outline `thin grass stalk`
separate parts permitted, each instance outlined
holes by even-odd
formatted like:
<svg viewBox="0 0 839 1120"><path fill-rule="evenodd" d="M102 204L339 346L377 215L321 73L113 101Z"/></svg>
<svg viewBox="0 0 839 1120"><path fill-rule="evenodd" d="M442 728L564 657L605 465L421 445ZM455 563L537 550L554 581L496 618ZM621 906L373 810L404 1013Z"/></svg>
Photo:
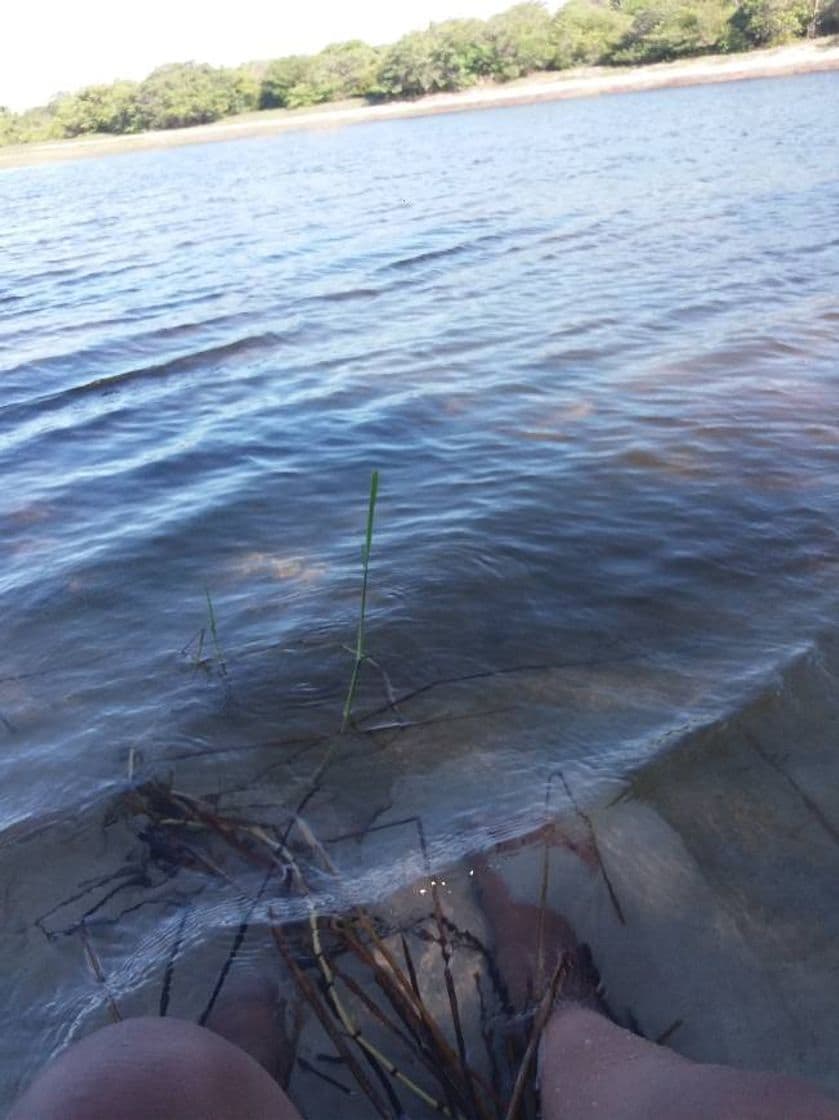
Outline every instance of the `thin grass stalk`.
<svg viewBox="0 0 839 1120"><path fill-rule="evenodd" d="M535 1054L542 1032L553 1009L554 1003L568 969L567 957L564 953L558 963L551 978L548 988L543 995L535 1015L533 1025L525 1052L519 1067L504 1120L515 1120L516 1115L527 1083Z"/></svg>
<svg viewBox="0 0 839 1120"><path fill-rule="evenodd" d="M161 989L158 1013L160 1017L165 1017L168 1012L176 960L180 954L186 923L192 907L192 903L190 899L181 916L173 946L168 956Z"/></svg>
<svg viewBox="0 0 839 1120"><path fill-rule="evenodd" d="M421 1002L421 995L416 971L405 934L401 933L400 938L404 957L412 990L417 1001Z"/></svg>
<svg viewBox="0 0 839 1120"><path fill-rule="evenodd" d="M223 652L219 641L215 614L210 594L209 589L205 587L205 594L207 603L210 628L213 645L218 665L219 671L222 677L227 677L227 667Z"/></svg>
<svg viewBox="0 0 839 1120"><path fill-rule="evenodd" d="M103 989L110 1016L113 1023L122 1022L122 1016L111 992L101 962L91 941L85 925L83 921L79 926L79 930L88 964L93 975L97 982Z"/></svg>
<svg viewBox="0 0 839 1120"><path fill-rule="evenodd" d="M451 1046L435 1020L429 1013L422 1000L417 985L415 994L414 986L401 970L391 950L379 936L368 915L360 911L356 919L372 941L377 951L385 961L387 968L382 968L361 942L356 942L356 953L366 957L377 982L398 1012L399 1005L407 1006L420 1023L440 1061L446 1065L451 1085L457 1085L463 1070L458 1053Z"/></svg>
<svg viewBox="0 0 839 1120"><path fill-rule="evenodd" d="M390 1104L393 1111L394 1120L407 1120L405 1111L397 1094L392 1081L388 1076L389 1071L384 1068L368 1047L362 1047L361 1052L363 1057L380 1083Z"/></svg>
<svg viewBox="0 0 839 1120"><path fill-rule="evenodd" d="M421 819L417 819L417 829L422 853L426 867L429 872L434 918L437 928L443 964L444 979L456 1041L461 1070L466 1086L469 1104L476 1120L490 1120L489 1114L482 1106L474 1089L473 1074L468 1063L456 991L451 971L450 963L451 951L446 932L446 927L436 879L430 873L430 862L425 834Z"/></svg>
<svg viewBox="0 0 839 1120"><path fill-rule="evenodd" d="M434 1044L437 1049L443 1048L449 1064L456 1075L469 1078L470 1082L477 1085L483 1091L492 1096L492 1088L479 1073L463 1063L461 1053L453 1050L432 1017L428 1014L423 1002L417 979L417 975L404 933L401 938L403 951L406 961L411 987L411 994L424 1022L430 1027L434 1035ZM388 975L377 968L371 957L369 966L376 971L377 979L379 975ZM448 924L448 919L442 914L443 923ZM458 1082L456 1078L452 1083L456 1086ZM476 938L476 944L481 945Z"/></svg>
<svg viewBox="0 0 839 1120"><path fill-rule="evenodd" d="M273 908L268 908L272 923L271 932L280 953L302 994L311 1007L322 1027L340 1056L382 1120L390 1120L389 1111L334 1024L315 987L296 962L287 940L276 920Z"/></svg>
<svg viewBox="0 0 839 1120"><path fill-rule="evenodd" d="M453 1080L453 1072L458 1073L458 1068L454 1053L447 1048L447 1052L450 1056L448 1063L441 1062L439 1055L432 1053L432 1057L436 1057L437 1061L432 1069L437 1078L449 1104L449 1108L454 1108L458 1111L466 1111L458 1101L460 1096L458 1083ZM402 951L413 991L420 1005L423 1006L417 975L417 970L414 966L407 938L401 933ZM429 1036L432 1045L435 1041Z"/></svg>
<svg viewBox="0 0 839 1120"><path fill-rule="evenodd" d="M406 989L394 973L387 955L384 966L376 959L371 950L358 936L355 930L346 925L342 932L347 946L364 966L370 970L377 984L399 1017L414 1036L419 1046L432 1050L446 1047L445 1036L431 1037L428 1029L434 1024L427 1015L420 996ZM446 1062L452 1055L448 1053L442 1053L441 1058ZM380 951L380 945L376 944L376 951Z"/></svg>
<svg viewBox="0 0 839 1120"><path fill-rule="evenodd" d="M460 1117L465 1110L461 1101L459 1082L460 1067L457 1054L453 1050L434 1019L428 1012L419 996L415 997L412 991L397 981L391 967L388 948L379 939L377 951L385 950L384 954L388 967L384 968L375 960L370 951L348 928L344 933L348 945L371 972L376 982L408 1029L417 1035L417 1045L436 1058L437 1066L435 1073L453 1115Z"/></svg>
<svg viewBox="0 0 839 1120"><path fill-rule="evenodd" d="M338 994L335 984L335 974L322 946L318 921L319 916L306 881L295 859L283 843L278 843L277 848L288 861L297 882L307 899L309 906L309 925L311 934L313 953L323 978L325 988L336 1015L347 1033L365 1053L366 1057L384 1068L392 1076L431 1108L456 1120L458 1114L450 1112L445 1105L429 1094L404 1073L366 1037L357 1025ZM333 862L302 819L296 815L294 822L328 869L337 874ZM379 945L384 947L368 917L360 911L359 917L373 933Z"/></svg>
<svg viewBox="0 0 839 1120"><path fill-rule="evenodd" d="M473 975L479 1007L480 1027L480 1032L487 1056L494 1095L498 1103L502 1093L501 1077L498 1065L498 1059L491 1031L488 1025L488 1018L483 990L479 971L475 971ZM496 1102L496 1117L500 1120L502 1111Z"/></svg>
<svg viewBox="0 0 839 1120"><path fill-rule="evenodd" d="M541 878L537 927L537 942L536 969L534 985L535 992L541 991L544 983L544 947L545 921L547 909L547 898L550 870L550 851L548 837L546 833L543 849L541 872ZM546 785L545 800L546 815L549 808L551 783L549 778Z"/></svg>
<svg viewBox="0 0 839 1120"><path fill-rule="evenodd" d="M515 1014L507 987L499 971L494 957L485 944L474 934L467 930L460 929L451 919L444 915L444 921L448 929L456 936L461 939L475 952L481 955L485 964L487 975L503 1012L508 1018L512 1018Z"/></svg>
<svg viewBox="0 0 839 1120"><path fill-rule="evenodd" d="M586 825L594 854L604 880L611 903L618 919L622 925L626 925L626 919L621 905L603 860L593 823L590 816L582 809L576 800L566 779L563 772L559 769L557 772L570 802L576 813Z"/></svg>
<svg viewBox="0 0 839 1120"><path fill-rule="evenodd" d="M431 879L431 891L443 965L444 980L457 1047L462 1076L465 1084L468 1101L472 1114L478 1120L490 1120L489 1114L485 1111L475 1091L471 1070L468 1062L457 995L450 964L451 958L451 950L446 933L436 879Z"/></svg>
<svg viewBox="0 0 839 1120"><path fill-rule="evenodd" d="M362 554L362 585L353 669L343 711L341 733L345 732L349 724L358 687L361 666L366 658L364 638L365 634L366 608L370 557L372 546L374 521L379 479L378 471L374 470L371 475L365 542Z"/></svg>
<svg viewBox="0 0 839 1120"><path fill-rule="evenodd" d="M341 1082L327 1074L308 1061L300 1054L296 1059L298 1065L306 1072L316 1077L337 1090L348 1096L352 1096L352 1090Z"/></svg>
<svg viewBox="0 0 839 1120"><path fill-rule="evenodd" d="M336 991L335 974L329 961L322 947L316 912L312 907L310 919L314 955L323 975L327 993L338 1017L347 1033L366 1054L382 1065L389 1074L417 1097L434 1110L451 1117L448 1108L401 1071L381 1050L366 1038L349 1013Z"/></svg>
<svg viewBox="0 0 839 1120"><path fill-rule="evenodd" d="M297 819L297 815L301 812L314 792L312 789L302 798L285 830L282 840L278 843L265 833L261 826L251 826L249 832L269 847L274 861L268 869L258 892L248 909L244 918L237 930L232 946L223 964L209 1001L199 1021L202 1025L209 1016L220 994L232 966L248 933L253 914L265 891L276 869L276 852L287 852L286 845L291 831ZM292 861L289 865L293 872L296 866Z"/></svg>
<svg viewBox="0 0 839 1120"><path fill-rule="evenodd" d="M432 1017L427 1012L416 985L416 1003L410 1001L404 991L394 983L388 971L379 967L372 956L367 956L367 967L371 969L377 983L408 1027L415 1036L420 1053L429 1056L430 1070L439 1084L451 1115L461 1118L468 1110L459 1080L460 1070L458 1059ZM416 977L410 953L405 945L406 959L409 963L409 972Z"/></svg>
<svg viewBox="0 0 839 1120"><path fill-rule="evenodd" d="M684 1019L677 1018L662 1032L654 1039L655 1043L660 1046L668 1045L670 1040L675 1032L683 1025Z"/></svg>
<svg viewBox="0 0 839 1120"><path fill-rule="evenodd" d="M389 973L410 1003L412 1003L421 1014L425 1011L421 1000L415 994L411 982L401 968L393 952L380 936L368 914L362 909L357 909L353 915L353 920L369 938L388 966Z"/></svg>
<svg viewBox="0 0 839 1120"><path fill-rule="evenodd" d="M418 1041L415 1036L407 1034L405 1030L396 1023L364 989L360 984L332 959L331 965L336 977L343 983L350 993L358 999L372 1017L409 1049L416 1049ZM425 1060L426 1054L421 1050L421 1055Z"/></svg>
<svg viewBox="0 0 839 1120"><path fill-rule="evenodd" d="M251 900L237 929L234 939L219 973L208 1001L198 1020L199 1025L204 1026L210 1017L233 965L240 951L248 932L253 915L263 896L274 873L274 868L270 867L266 872L256 896Z"/></svg>

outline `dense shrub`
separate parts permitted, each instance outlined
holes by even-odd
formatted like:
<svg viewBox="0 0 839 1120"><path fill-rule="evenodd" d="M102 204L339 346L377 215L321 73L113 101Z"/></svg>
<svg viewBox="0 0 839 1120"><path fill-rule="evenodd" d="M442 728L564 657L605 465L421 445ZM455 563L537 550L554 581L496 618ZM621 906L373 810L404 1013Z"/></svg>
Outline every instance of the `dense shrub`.
<svg viewBox="0 0 839 1120"><path fill-rule="evenodd" d="M736 49L774 45L788 41L807 32L813 7L807 0L741 0L731 19L731 45Z"/></svg>
<svg viewBox="0 0 839 1120"><path fill-rule="evenodd" d="M589 0L571 0L558 10L554 18L552 35L554 46L554 66L559 69L573 66L606 63L631 26L632 16L611 4Z"/></svg>
<svg viewBox="0 0 839 1120"><path fill-rule="evenodd" d="M517 78L532 72L550 68L554 59L553 26L551 18L543 4L535 2L524 2L488 20L488 34L491 45L491 66L493 76L502 81Z"/></svg>
<svg viewBox="0 0 839 1120"><path fill-rule="evenodd" d="M290 108L364 96L375 82L379 55L376 49L358 40L331 45L318 54L305 60L305 64L300 71L296 82L287 90L284 105Z"/></svg>
<svg viewBox="0 0 839 1120"><path fill-rule="evenodd" d="M734 6L727 0L629 0L624 9L632 18L632 22L622 39L617 42L609 60L616 63L639 63L664 61L724 49L727 45Z"/></svg>

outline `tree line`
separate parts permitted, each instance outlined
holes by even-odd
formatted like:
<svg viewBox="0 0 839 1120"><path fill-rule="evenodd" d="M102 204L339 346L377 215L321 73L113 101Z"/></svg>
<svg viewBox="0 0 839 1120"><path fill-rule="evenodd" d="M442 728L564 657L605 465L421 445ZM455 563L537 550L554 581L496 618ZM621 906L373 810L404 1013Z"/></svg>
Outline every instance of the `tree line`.
<svg viewBox="0 0 839 1120"><path fill-rule="evenodd" d="M141 82L117 81L57 95L48 105L16 114L0 106L0 144L23 143L100 133L122 134L203 124L244 112L279 108L290 109L350 99L374 102L413 98L434 92L459 91L484 80L507 81L540 71L559 70L585 65L633 65L712 53L746 50L783 43L799 37L839 33L839 0L570 0L552 15L540 1L527 0L490 19L456 19L430 25L426 30L411 32L389 46L374 47L358 40L331 45L314 56L294 55L228 69L193 63L162 65Z"/></svg>

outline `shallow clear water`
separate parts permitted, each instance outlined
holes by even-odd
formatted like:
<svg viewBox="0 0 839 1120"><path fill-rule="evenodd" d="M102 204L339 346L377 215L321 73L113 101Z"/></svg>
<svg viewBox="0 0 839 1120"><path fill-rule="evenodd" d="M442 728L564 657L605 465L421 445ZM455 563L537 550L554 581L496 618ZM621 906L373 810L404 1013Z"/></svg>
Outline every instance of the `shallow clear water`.
<svg viewBox="0 0 839 1120"><path fill-rule="evenodd" d="M573 763L582 794L620 777L687 729L731 715L835 629L839 496L839 232L837 76L829 74L442 116L24 169L0 174L0 437L3 643L0 658L0 817L12 866L29 868L6 902L10 928L28 953L27 975L8 988L10 1004L37 997L42 968L51 994L31 1035L55 1044L88 1015L77 952L31 936L32 921L115 857L100 836L102 811L129 771L167 773L202 794L240 790L293 801L336 733L350 670L360 579L359 557L371 468L382 472L370 585L368 650L359 713L386 708L389 687L409 728L342 738L322 816L341 831L400 810L420 814L438 863L530 822L543 810L546 774ZM173 922L159 916L108 943L123 999L132 999ZM417 870L413 843L383 838L354 872L363 893L382 893ZM238 901L219 899L203 914L195 948L238 919ZM210 638L205 588L211 595L224 665ZM361 728L398 720L385 709Z"/></svg>

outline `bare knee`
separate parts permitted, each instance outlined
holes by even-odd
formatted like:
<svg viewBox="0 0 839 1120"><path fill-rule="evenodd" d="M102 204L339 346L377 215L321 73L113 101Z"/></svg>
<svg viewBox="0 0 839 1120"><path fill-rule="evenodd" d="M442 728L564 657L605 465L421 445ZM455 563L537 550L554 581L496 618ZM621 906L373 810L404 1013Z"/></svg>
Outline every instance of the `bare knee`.
<svg viewBox="0 0 839 1120"><path fill-rule="evenodd" d="M209 1031L194 1024L170 1018L138 1018L104 1028L71 1047L46 1069L12 1110L8 1120L110 1120L115 1115L124 1120L254 1120L297 1115L288 1101L265 1071L244 1052Z"/></svg>

